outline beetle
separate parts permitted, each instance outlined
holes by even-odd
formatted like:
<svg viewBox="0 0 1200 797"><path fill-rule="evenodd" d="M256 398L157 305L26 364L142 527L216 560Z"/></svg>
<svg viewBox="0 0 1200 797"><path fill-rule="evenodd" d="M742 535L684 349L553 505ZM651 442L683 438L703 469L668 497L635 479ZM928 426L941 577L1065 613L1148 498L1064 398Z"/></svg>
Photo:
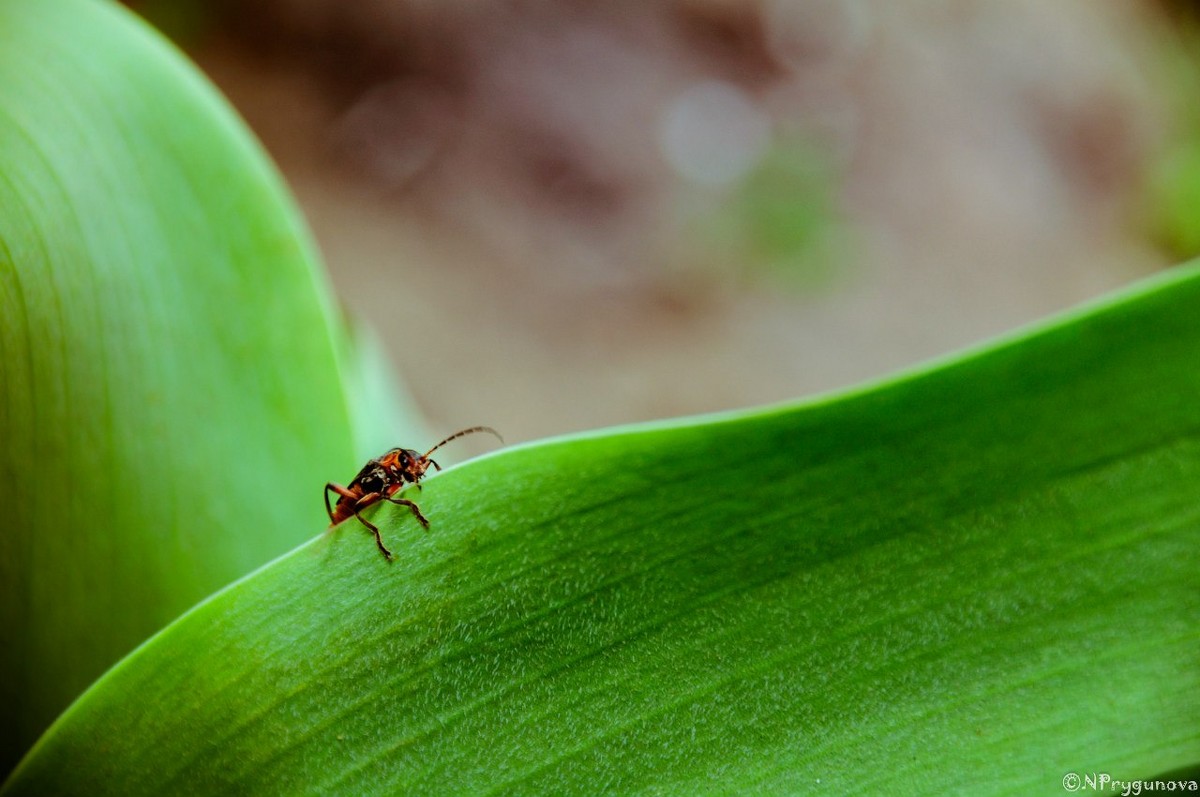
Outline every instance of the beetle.
<svg viewBox="0 0 1200 797"><path fill-rule="evenodd" d="M475 426L457 432L444 439L424 454L411 449L393 448L378 458L370 460L346 487L330 482L325 485L324 499L332 527L351 517L355 517L373 533L379 550L390 561L393 553L384 545L379 529L360 515L361 511L381 501L407 506L418 521L427 529L430 524L414 501L394 496L409 482L421 490L420 482L430 465L440 472L440 465L430 458L432 454L447 443L469 434L483 432L491 433L503 443L503 438L490 426ZM339 496L334 506L330 505L330 491Z"/></svg>

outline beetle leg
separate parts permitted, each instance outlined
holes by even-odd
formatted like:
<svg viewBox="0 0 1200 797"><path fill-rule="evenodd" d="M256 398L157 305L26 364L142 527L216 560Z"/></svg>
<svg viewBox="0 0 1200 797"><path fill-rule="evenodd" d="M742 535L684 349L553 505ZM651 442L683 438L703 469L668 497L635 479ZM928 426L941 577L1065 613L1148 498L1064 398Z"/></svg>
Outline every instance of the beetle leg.
<svg viewBox="0 0 1200 797"><path fill-rule="evenodd" d="M360 511L378 501L382 496L378 493L371 493L361 497L357 502L354 508L354 516L367 528L372 532L376 540L377 546L382 554L390 561L392 558L392 553L384 544L379 529L374 525L361 516Z"/></svg>
<svg viewBox="0 0 1200 797"><path fill-rule="evenodd" d="M340 485L331 482L326 484L324 491L324 499L326 504L327 512L332 523L334 519L334 514L329 499L329 492L331 491L342 497L353 499L357 499L356 495Z"/></svg>
<svg viewBox="0 0 1200 797"><path fill-rule="evenodd" d="M429 522L421 512L416 504L411 500L400 498L394 498L389 496L385 499L394 504L403 505L409 507L412 513L425 529L429 529Z"/></svg>

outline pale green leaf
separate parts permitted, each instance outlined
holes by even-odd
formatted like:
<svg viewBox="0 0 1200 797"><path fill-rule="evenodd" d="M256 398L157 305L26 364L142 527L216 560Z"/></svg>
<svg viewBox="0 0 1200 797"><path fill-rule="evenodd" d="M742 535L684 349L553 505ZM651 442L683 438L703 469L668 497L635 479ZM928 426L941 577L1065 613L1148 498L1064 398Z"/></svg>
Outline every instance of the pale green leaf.
<svg viewBox="0 0 1200 797"><path fill-rule="evenodd" d="M356 467L329 298L308 238L275 172L220 98L173 49L118 6L87 0L0 0L0 476L5 502L0 540L0 772L7 771L59 712L106 668L195 602L306 538L325 515L319 494L324 478Z"/></svg>

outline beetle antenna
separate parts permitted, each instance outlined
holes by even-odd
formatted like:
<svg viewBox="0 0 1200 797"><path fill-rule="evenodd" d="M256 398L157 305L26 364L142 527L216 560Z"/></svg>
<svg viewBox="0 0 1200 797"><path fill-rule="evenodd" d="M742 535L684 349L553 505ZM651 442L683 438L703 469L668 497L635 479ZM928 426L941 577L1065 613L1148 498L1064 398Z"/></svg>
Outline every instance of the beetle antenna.
<svg viewBox="0 0 1200 797"><path fill-rule="evenodd" d="M446 438L434 446L425 454L423 458L427 458L438 449L448 443L459 438L472 433L483 432L489 433L496 437L503 445L504 441L498 432L490 427L486 426L477 426L462 430Z"/></svg>

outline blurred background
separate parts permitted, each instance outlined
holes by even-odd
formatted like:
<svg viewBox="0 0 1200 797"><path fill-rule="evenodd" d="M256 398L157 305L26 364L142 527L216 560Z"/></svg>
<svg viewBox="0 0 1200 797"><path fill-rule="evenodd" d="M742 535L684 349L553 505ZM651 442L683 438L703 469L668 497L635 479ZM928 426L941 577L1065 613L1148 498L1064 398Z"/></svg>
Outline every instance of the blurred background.
<svg viewBox="0 0 1200 797"><path fill-rule="evenodd" d="M146 0L127 4L176 41L236 106L283 171L316 237L344 312L373 329L435 433L483 422L501 429L510 442L593 427L782 401L859 382L996 335L1175 264L1200 251L1200 52L1191 4L1143 0L922 0L700 0L476 3L463 0L266 0L253 4L208 0Z"/></svg>

